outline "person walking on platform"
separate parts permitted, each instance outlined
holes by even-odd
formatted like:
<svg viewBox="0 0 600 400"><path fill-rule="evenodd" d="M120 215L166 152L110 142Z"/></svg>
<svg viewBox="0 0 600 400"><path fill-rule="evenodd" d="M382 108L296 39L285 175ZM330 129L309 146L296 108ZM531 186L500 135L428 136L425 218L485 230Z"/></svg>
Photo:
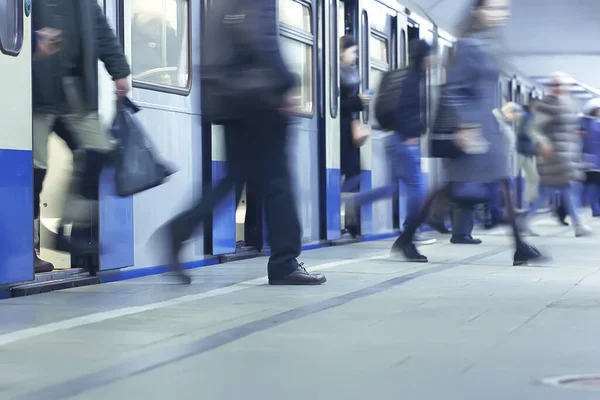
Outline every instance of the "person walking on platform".
<svg viewBox="0 0 600 400"><path fill-rule="evenodd" d="M542 157L538 163L538 171L540 175L540 194L530 209L520 219L519 224L522 231L531 234L535 234L530 227L529 220L542 205L547 202L553 193L561 193L565 208L573 223L576 236L587 236L593 233L591 228L584 224L578 212L575 184L585 179L582 151L582 141L577 132L578 128L578 120L575 106L570 98L566 87L569 77L563 74L557 73L552 76L552 92L537 103L534 113L533 129L537 135L546 137L551 143L553 150L550 156Z"/></svg>
<svg viewBox="0 0 600 400"><path fill-rule="evenodd" d="M497 29L507 23L510 15L510 0L474 0L465 14L466 20L459 28L457 49L447 73L446 93L439 105L453 111L457 124L452 135L453 140L450 144L457 148L456 157L444 159L448 183L430 195L418 218L400 236L393 245L392 251L402 253L409 261L428 262L428 258L418 252L413 242L413 237L419 225L426 220L430 213L430 207L437 196L446 192L452 200L461 199L473 202L486 202L480 200L487 196L488 183L502 182L504 188L508 217L511 223L515 244L513 265L524 265L529 261L542 258L541 252L522 241L517 225L515 212L512 201L510 177L512 173L508 159L509 148L506 144L498 123L492 112L497 102L497 89L500 67L503 60L500 49L495 46L497 42L493 36Z"/></svg>
<svg viewBox="0 0 600 400"><path fill-rule="evenodd" d="M247 181L254 183L260 192L265 203L267 228L271 254L268 264L268 276L270 285L313 285L325 283L326 279L323 274L310 274L297 259L301 252L301 229L286 155L288 140L288 114L291 109L289 94L297 80L284 63L279 45L276 24L276 9L274 0L220 0L211 3L208 13L206 36L211 38L203 49L201 76L203 89L202 112L205 121L224 126L228 171L228 175L214 186L205 187L200 200L159 229L157 238L165 235L171 264L183 283L191 283L191 277L182 271L179 256L183 243L189 239L198 226L211 217L214 209L227 194Z"/></svg>
<svg viewBox="0 0 600 400"><path fill-rule="evenodd" d="M84 229L92 224L90 216L97 215L99 178L102 167L108 160L111 147L109 134L101 125L98 112L98 60L102 61L115 83L117 95L122 96L128 94L130 68L117 40L104 15L102 10L94 0L64 0L58 1L38 0L32 14L32 27L47 27L52 35L52 42L60 44L60 51L34 59L32 63L34 188L34 218L39 219L39 199L48 165L48 137L55 127L72 135L78 148L73 155L73 171L60 226L54 240L56 249L74 254L96 254L99 250L97 241L81 240L73 236L69 237L64 234L64 224L72 222L74 230ZM52 269L51 265L45 265L36 257L37 271ZM46 40L46 37L38 35L37 40Z"/></svg>
<svg viewBox="0 0 600 400"><path fill-rule="evenodd" d="M397 113L398 127L395 133L385 138L388 157L392 171L392 183L381 187L346 197L346 213L355 214L361 205L390 197L399 192L399 180L403 181L407 188L407 215L404 222L405 229L417 216L417 212L422 206L421 146L420 142L425 126L423 119L423 104L424 98L421 94L424 73L431 48L425 40L417 40L411 43L411 62L402 83ZM430 244L435 243L436 239L419 234L416 234L414 240L420 244Z"/></svg>

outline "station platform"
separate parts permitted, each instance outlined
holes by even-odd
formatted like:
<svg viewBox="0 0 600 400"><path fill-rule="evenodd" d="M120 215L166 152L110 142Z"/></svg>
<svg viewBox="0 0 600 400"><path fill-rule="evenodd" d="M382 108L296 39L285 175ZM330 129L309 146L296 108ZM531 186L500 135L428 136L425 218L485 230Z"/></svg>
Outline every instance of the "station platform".
<svg viewBox="0 0 600 400"><path fill-rule="evenodd" d="M585 218L598 231L597 237L575 238L572 228L561 226L549 216L542 216L534 225L541 235L528 240L553 256L553 262L527 267L512 267L512 244L505 228L475 232L484 242L478 246L450 245L448 236L436 235L438 243L420 248L431 261L427 264L408 263L389 256L392 239L306 251L301 258L309 270L325 272L329 282L317 287L268 287L265 257L194 269L192 286L176 286L167 274L0 301L0 399L205 399L209 400L404 399L500 400L511 399L600 399L599 381L589 380L580 388L571 383L559 386L552 378L600 372L600 219Z"/></svg>

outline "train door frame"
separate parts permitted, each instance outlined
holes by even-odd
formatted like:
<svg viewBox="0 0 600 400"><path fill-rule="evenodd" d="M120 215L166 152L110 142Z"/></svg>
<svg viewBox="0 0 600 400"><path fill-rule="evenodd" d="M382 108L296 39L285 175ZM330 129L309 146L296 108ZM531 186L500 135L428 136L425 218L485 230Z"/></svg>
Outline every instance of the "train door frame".
<svg viewBox="0 0 600 400"><path fill-rule="evenodd" d="M33 253L34 249L33 216L33 199L32 194L33 180L31 82L31 37L30 10L23 1L16 1L16 15L4 15L17 23L14 36L16 46L11 48L0 43L0 68L5 76L10 78L3 81L3 94L0 98L0 116L3 121L11 121L10 129L5 129L0 136L0 149L2 165L2 174L0 178L3 189L2 196L3 204L0 210L0 218L2 225L0 231L0 286L26 281L34 280Z"/></svg>
<svg viewBox="0 0 600 400"><path fill-rule="evenodd" d="M323 108L320 108L322 119L320 126L320 140L319 144L320 156L320 209L326 211L321 216L320 220L321 238L327 241L333 241L341 239L341 168L340 127L340 56L339 41L341 33L345 33L345 4L343 0L327 0L323 3L322 12L323 28L320 37L322 45L322 59L320 65L322 87L321 96Z"/></svg>

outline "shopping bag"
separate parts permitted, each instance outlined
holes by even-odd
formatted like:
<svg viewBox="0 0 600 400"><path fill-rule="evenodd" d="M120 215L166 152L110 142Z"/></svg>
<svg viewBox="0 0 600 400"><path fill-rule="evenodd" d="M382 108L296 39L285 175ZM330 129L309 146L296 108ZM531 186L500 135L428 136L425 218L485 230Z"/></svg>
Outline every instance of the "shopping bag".
<svg viewBox="0 0 600 400"><path fill-rule="evenodd" d="M167 165L164 161L160 160L153 149L153 145L141 125L136 119L135 114L141 110L127 98L118 99L116 115L111 128L112 134L116 140L115 179L116 195L123 197L130 196L161 185L168 177L176 172L174 168Z"/></svg>

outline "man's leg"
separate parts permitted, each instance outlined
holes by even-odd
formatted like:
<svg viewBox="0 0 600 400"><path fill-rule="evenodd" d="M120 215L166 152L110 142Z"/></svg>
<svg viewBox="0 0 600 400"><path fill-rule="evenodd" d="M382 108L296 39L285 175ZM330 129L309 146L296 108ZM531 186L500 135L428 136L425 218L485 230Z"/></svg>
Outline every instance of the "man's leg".
<svg viewBox="0 0 600 400"><path fill-rule="evenodd" d="M474 209L471 207L459 205L454 212L452 228L453 233L450 242L456 244L481 244L482 240L471 237L474 226Z"/></svg>
<svg viewBox="0 0 600 400"><path fill-rule="evenodd" d="M422 179L421 166L421 148L419 144L409 144L399 143L397 149L397 154L395 162L398 164L398 173L401 177L407 189L407 193L406 216L403 225L404 229L415 222L423 205ZM422 245L435 243L436 239L421 234L417 232L413 238L413 243Z"/></svg>
<svg viewBox="0 0 600 400"><path fill-rule="evenodd" d="M271 254L268 265L269 284L282 284L286 285L303 284L320 284L325 282L325 277L320 274L310 274L298 263L297 258L301 252L302 232L292 186L287 155L288 135L288 126L285 117L278 112L274 111L257 114L247 121L247 128L249 146L242 151L250 151L253 158L252 163L259 167L252 170L254 180L261 191L265 204L266 218Z"/></svg>

